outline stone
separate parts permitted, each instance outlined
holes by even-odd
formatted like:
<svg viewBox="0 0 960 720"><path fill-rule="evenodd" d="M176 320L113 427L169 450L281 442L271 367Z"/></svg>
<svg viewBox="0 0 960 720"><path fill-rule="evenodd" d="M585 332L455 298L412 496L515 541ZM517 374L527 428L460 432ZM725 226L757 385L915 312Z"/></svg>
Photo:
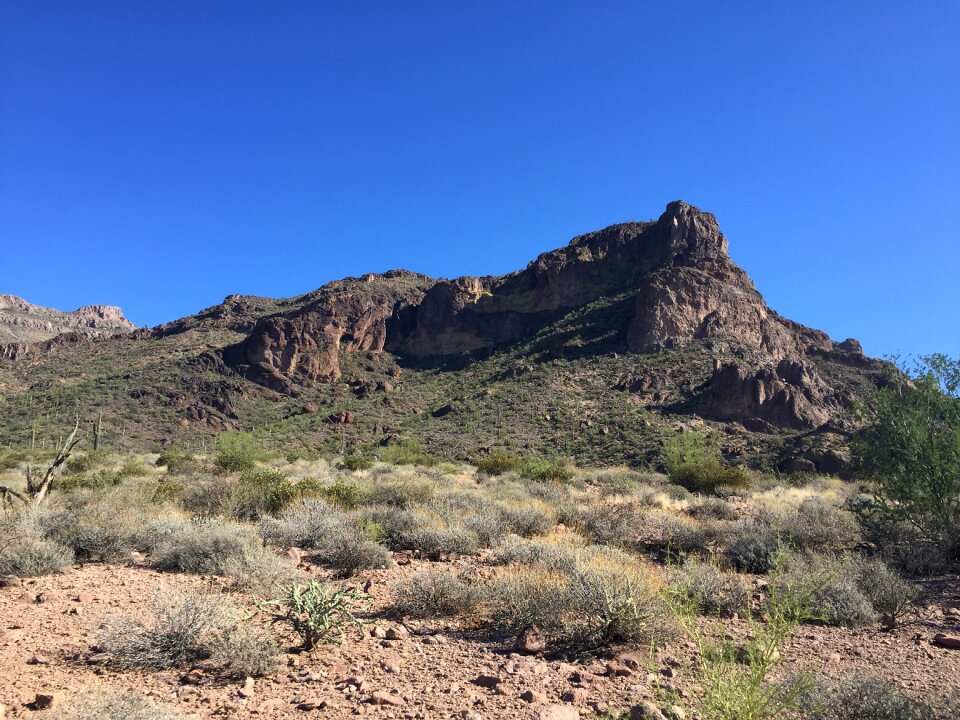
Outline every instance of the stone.
<svg viewBox="0 0 960 720"><path fill-rule="evenodd" d="M26 662L30 665L48 665L51 663L51 659L49 657L42 655L32 655Z"/></svg>
<svg viewBox="0 0 960 720"><path fill-rule="evenodd" d="M941 633L937 633L931 641L934 646L949 649L960 650L960 637Z"/></svg>
<svg viewBox="0 0 960 720"><path fill-rule="evenodd" d="M409 636L409 632L402 626L396 626L386 629L385 638L389 640L402 640Z"/></svg>
<svg viewBox="0 0 960 720"><path fill-rule="evenodd" d="M643 701L638 704L630 707L630 720L667 720L663 714L655 704L649 701Z"/></svg>
<svg viewBox="0 0 960 720"><path fill-rule="evenodd" d="M587 703L589 696L589 694L587 690L583 688L573 688L563 694L561 698L564 702L576 705L583 705Z"/></svg>
<svg viewBox="0 0 960 720"><path fill-rule="evenodd" d="M35 710L43 710L54 709L58 707L62 704L63 698L62 694L58 692L44 692L36 694L32 706Z"/></svg>
<svg viewBox="0 0 960 720"><path fill-rule="evenodd" d="M527 654L536 654L542 652L546 646L546 638L544 634L537 625L534 624L527 627L519 633L515 646L518 651Z"/></svg>
<svg viewBox="0 0 960 720"><path fill-rule="evenodd" d="M686 711L680 706L675 704L671 705L666 714L671 720L686 720L687 716Z"/></svg>
<svg viewBox="0 0 960 720"><path fill-rule="evenodd" d="M303 562L303 558L301 550L295 547L290 547L285 551L284 556L294 567L300 566Z"/></svg>
<svg viewBox="0 0 960 720"><path fill-rule="evenodd" d="M627 677L632 675L633 671L624 664L616 661L610 661L606 666L608 676L613 677Z"/></svg>
<svg viewBox="0 0 960 720"><path fill-rule="evenodd" d="M323 698L311 698L304 700L297 705L297 709L304 711L309 711L326 708L328 705L328 701Z"/></svg>
<svg viewBox="0 0 960 720"><path fill-rule="evenodd" d="M502 682L499 677L488 675L481 675L470 681L475 685L485 688L494 688Z"/></svg>
<svg viewBox="0 0 960 720"><path fill-rule="evenodd" d="M547 696L542 692L534 690L527 690L520 694L520 699L532 704L542 704L547 702Z"/></svg>
<svg viewBox="0 0 960 720"><path fill-rule="evenodd" d="M551 704L542 708L537 715L537 720L580 720L580 714L578 710L568 705Z"/></svg>
<svg viewBox="0 0 960 720"><path fill-rule="evenodd" d="M371 696L370 702L375 705L381 705L396 706L403 705L405 701L402 697L385 691L374 691Z"/></svg>

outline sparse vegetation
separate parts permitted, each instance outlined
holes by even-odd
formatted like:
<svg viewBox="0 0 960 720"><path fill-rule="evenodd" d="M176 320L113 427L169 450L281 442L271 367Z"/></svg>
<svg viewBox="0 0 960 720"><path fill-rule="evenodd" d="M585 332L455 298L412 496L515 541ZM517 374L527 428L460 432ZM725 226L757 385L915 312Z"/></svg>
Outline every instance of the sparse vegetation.
<svg viewBox="0 0 960 720"><path fill-rule="evenodd" d="M282 594L278 599L260 600L257 611L269 618L272 624L282 623L288 626L298 634L305 650L312 650L320 642L338 642L350 627L363 628L363 623L355 614L362 608L364 597L356 588L338 589L311 579L307 584L293 584L279 588Z"/></svg>

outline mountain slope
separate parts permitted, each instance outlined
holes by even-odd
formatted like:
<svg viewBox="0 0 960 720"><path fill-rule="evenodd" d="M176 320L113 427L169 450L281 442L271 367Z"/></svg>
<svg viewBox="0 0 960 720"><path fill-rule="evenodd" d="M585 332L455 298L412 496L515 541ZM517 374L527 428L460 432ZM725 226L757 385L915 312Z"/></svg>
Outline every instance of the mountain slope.
<svg viewBox="0 0 960 720"><path fill-rule="evenodd" d="M233 296L197 315L129 336L59 345L21 360L0 362L0 384L11 419L0 436L6 442L21 442L40 424L40 437L49 437L70 407L102 412L118 443L148 446L170 440L194 442L208 432L249 429L279 447L330 450L416 439L439 455L469 457L497 445L540 455L567 454L595 463L654 461L663 436L686 424L719 430L727 454L763 464L839 471L853 403L881 373L883 363L864 357L856 341L834 342L823 333L789 321L768 308L745 272L732 262L715 217L677 201L655 222L625 223L579 237L509 276L436 280L404 270L337 281L304 296L282 300Z"/></svg>

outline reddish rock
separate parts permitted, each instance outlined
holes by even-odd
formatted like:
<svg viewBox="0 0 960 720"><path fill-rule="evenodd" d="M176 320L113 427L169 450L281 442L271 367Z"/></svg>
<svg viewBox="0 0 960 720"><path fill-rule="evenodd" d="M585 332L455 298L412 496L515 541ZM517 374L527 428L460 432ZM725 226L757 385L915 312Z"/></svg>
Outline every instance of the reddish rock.
<svg viewBox="0 0 960 720"><path fill-rule="evenodd" d="M518 636L515 644L517 651L528 654L534 654L542 652L546 646L546 638L544 634L537 625L530 625L522 631Z"/></svg>

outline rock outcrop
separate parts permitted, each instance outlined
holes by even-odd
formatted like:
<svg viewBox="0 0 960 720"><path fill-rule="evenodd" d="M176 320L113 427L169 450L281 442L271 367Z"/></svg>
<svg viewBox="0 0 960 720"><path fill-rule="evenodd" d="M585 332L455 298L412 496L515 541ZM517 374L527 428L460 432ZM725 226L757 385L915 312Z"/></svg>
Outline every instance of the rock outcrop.
<svg viewBox="0 0 960 720"><path fill-rule="evenodd" d="M71 312L64 312L31 304L16 296L0 294L0 345L15 344L24 345L43 342L65 333L72 333L81 337L93 338L104 337L134 330L135 326L124 318L121 308L105 305L90 305L81 307Z"/></svg>
<svg viewBox="0 0 960 720"><path fill-rule="evenodd" d="M826 334L784 319L768 307L745 271L730 260L727 241L714 216L680 201L671 203L657 221L620 224L574 238L566 247L542 254L523 270L501 277L467 277L438 281L402 270L339 281L301 298L280 302L276 312L260 319L243 342L224 350L224 361L243 375L280 392L295 393L298 384L340 380L342 352L387 350L418 361L466 355L537 335L568 314L606 298L627 298L629 313L597 313L593 321L619 340L619 350L646 354L701 341L750 356L750 362L719 364L695 401L698 413L721 420L737 420L768 428L814 429L844 408L843 403L817 372L815 359L833 354L852 367L863 354L854 339L835 344ZM225 306L204 313L213 319L235 317ZM555 357L563 354L562 339L546 342Z"/></svg>

